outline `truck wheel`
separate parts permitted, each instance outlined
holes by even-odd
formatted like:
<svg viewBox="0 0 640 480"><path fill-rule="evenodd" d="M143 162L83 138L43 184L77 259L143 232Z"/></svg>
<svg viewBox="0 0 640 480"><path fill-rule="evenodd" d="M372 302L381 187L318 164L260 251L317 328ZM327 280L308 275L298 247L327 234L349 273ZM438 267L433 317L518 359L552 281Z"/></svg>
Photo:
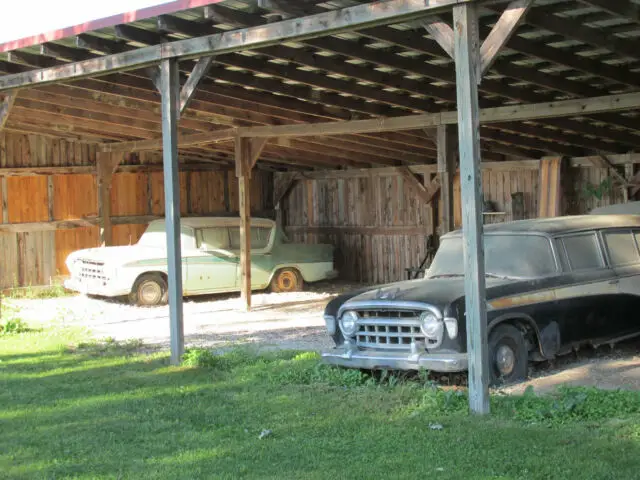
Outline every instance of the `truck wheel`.
<svg viewBox="0 0 640 480"><path fill-rule="evenodd" d="M489 336L489 353L490 383L492 386L509 384L525 380L528 372L528 351L524 336L520 330L511 324L501 324L492 330Z"/></svg>
<svg viewBox="0 0 640 480"><path fill-rule="evenodd" d="M271 293L280 293L297 292L303 290L303 280L301 275L296 269L286 268L276 272L271 281L270 286Z"/></svg>
<svg viewBox="0 0 640 480"><path fill-rule="evenodd" d="M140 277L136 282L129 296L130 303L140 306L156 306L166 304L168 300L168 286L166 281L160 274L147 274Z"/></svg>

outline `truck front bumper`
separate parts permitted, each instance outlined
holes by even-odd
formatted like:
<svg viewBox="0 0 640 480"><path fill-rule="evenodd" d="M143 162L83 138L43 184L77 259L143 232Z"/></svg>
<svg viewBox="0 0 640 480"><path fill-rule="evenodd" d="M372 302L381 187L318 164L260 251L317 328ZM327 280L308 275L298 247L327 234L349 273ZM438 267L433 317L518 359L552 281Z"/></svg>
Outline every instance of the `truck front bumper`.
<svg viewBox="0 0 640 480"><path fill-rule="evenodd" d="M345 346L322 352L321 356L324 363L345 367L376 370L419 370L423 369L438 372L458 372L467 370L468 366L467 353L431 353L391 352L376 350L362 350L352 346Z"/></svg>
<svg viewBox="0 0 640 480"><path fill-rule="evenodd" d="M109 282L81 280L72 277L64 281L64 286L66 289L84 294L108 297L116 297L128 295L130 290L122 286L111 284Z"/></svg>

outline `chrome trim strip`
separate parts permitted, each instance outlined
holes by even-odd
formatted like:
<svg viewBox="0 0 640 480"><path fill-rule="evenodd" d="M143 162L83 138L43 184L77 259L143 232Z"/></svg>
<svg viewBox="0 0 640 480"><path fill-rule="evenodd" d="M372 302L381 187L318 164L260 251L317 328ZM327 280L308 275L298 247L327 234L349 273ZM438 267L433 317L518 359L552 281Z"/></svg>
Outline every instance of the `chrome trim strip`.
<svg viewBox="0 0 640 480"><path fill-rule="evenodd" d="M341 306L338 312L337 318L341 318L342 314L347 310L357 310L361 309L366 310L386 309L395 310L418 310L422 311L426 310L430 311L439 319L443 318L442 312L436 307L430 304L421 302L405 301L381 300L368 300L366 301L347 301Z"/></svg>
<svg viewBox="0 0 640 480"><path fill-rule="evenodd" d="M321 355L322 361L327 364L335 365L352 368L375 369L410 370L425 369L438 372L458 372L467 370L468 366L467 353L443 353L439 354L425 353L408 353L404 354L395 352L362 351L348 347L342 347L327 351L323 351Z"/></svg>

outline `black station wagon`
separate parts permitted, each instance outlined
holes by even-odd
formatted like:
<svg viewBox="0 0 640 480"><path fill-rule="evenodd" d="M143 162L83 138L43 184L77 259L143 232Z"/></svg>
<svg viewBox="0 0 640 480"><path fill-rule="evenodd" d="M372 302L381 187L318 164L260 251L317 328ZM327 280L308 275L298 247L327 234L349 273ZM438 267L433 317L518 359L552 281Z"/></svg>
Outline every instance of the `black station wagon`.
<svg viewBox="0 0 640 480"><path fill-rule="evenodd" d="M570 351L583 343L610 344L640 334L640 322L637 315L640 310L640 215L588 215L517 221L484 226L489 358L492 384L514 382L526 378L529 361L542 361ZM462 233L456 231L442 236L440 246L428 271L423 279L395 283L348 293L331 300L325 308L325 326L337 345L321 354L325 363L363 369L416 370L424 369L439 372L456 372L467 370L463 251Z"/></svg>

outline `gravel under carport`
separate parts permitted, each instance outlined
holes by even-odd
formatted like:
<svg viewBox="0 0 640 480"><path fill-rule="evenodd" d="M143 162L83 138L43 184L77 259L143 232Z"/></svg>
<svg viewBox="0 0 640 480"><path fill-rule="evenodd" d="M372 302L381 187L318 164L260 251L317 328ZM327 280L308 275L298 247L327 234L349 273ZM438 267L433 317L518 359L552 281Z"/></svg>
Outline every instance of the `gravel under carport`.
<svg viewBox="0 0 640 480"><path fill-rule="evenodd" d="M276 294L257 293L252 296L252 311L244 312L238 294L194 297L184 300L184 321L185 345L213 348L248 343L258 344L260 347L309 350L320 350L334 345L324 329L323 311L328 301L336 294L358 286L342 283L322 283L308 286L305 292ZM112 338L119 341L139 338L145 345L169 348L169 311L167 306L151 308L136 307L120 301L91 298L84 296L71 296L44 300L13 300L21 309L22 316L27 321L46 324L57 323L88 327L96 338Z"/></svg>
<svg viewBox="0 0 640 480"><path fill-rule="evenodd" d="M326 304L334 295L360 287L353 284L327 282L309 286L305 292L286 294L255 293L251 312L244 312L238 294L197 297L186 300L184 306L185 345L210 348L223 348L241 344L251 344L262 349L320 350L332 347L333 343L326 333L322 314ZM144 308L129 305L118 301L89 298L84 295L58 298L38 300L12 300L20 308L22 317L29 322L48 324L62 324L88 327L97 339L112 338L118 341L141 340L147 347L169 348L169 328L168 307ZM504 392L521 393L531 384L538 393L551 391L563 384L590 386L611 389L624 388L640 390L640 338L619 344L613 351L607 347L596 350L587 347L577 355L562 357L552 364L541 364L531 369L531 378L523 383L507 387Z"/></svg>

